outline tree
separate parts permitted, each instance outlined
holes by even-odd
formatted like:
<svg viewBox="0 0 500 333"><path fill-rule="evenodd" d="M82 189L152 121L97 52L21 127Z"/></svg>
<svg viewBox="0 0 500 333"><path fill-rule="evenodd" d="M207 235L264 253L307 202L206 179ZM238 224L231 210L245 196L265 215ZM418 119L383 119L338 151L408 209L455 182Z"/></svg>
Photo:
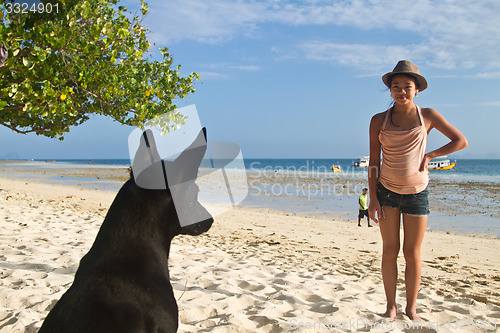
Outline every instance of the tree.
<svg viewBox="0 0 500 333"><path fill-rule="evenodd" d="M107 115L122 124L139 126L158 115L171 112L173 123L183 122L182 116L172 111L176 110L174 98L182 98L195 91L193 84L199 77L195 72L186 77L180 77L180 65L172 69L173 60L167 48L159 48L164 58L161 62L146 58L149 45L146 35L148 31L141 23L148 10L147 4L141 0L141 13L131 19L127 18L127 8L118 5L118 0L43 0L36 5L17 6L10 0L4 0L1 10L0 41L9 49L7 61L0 69L0 124L20 133L34 132L39 135L62 138L71 126L80 125L89 119L89 114Z"/></svg>

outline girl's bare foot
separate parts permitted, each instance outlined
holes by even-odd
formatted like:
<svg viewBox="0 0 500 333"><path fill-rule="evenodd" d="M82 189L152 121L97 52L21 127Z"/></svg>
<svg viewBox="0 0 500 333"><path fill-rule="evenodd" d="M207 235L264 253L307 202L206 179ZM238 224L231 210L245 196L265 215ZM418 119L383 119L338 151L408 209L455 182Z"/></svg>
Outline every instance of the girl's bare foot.
<svg viewBox="0 0 500 333"><path fill-rule="evenodd" d="M417 309L411 309L411 310L407 308L405 313L409 318L411 320L415 322L423 321L423 319L417 315L416 310Z"/></svg>
<svg viewBox="0 0 500 333"><path fill-rule="evenodd" d="M392 319L396 318L397 312L397 310L395 306L391 307L388 307L386 312L383 315L383 317L390 318Z"/></svg>

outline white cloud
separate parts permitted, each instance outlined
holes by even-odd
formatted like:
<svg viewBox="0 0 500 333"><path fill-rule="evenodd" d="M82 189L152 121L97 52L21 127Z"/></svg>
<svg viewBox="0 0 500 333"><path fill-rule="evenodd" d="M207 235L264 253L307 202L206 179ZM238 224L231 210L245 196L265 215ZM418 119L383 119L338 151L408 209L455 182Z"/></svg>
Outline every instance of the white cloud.
<svg viewBox="0 0 500 333"><path fill-rule="evenodd" d="M459 108L463 105L457 104L434 104L433 107L441 109L439 108Z"/></svg>
<svg viewBox="0 0 500 333"><path fill-rule="evenodd" d="M261 70L261 67L254 65L241 65L226 63L215 63L211 64L207 64L200 67L210 69L213 71L202 71L198 73L201 80L212 79L225 80L230 78L231 74L234 70L245 71L257 71Z"/></svg>
<svg viewBox="0 0 500 333"><path fill-rule="evenodd" d="M472 76L471 78L488 79L499 79L500 77L500 72L496 71L498 72L492 71L494 72L490 72L478 73Z"/></svg>
<svg viewBox="0 0 500 333"><path fill-rule="evenodd" d="M218 63L206 64L202 66L206 68L224 70L233 69L245 71L258 71L262 69L260 66L254 65L243 65L231 63L221 62L222 63Z"/></svg>
<svg viewBox="0 0 500 333"><path fill-rule="evenodd" d="M500 101L489 101L491 102L486 102L480 103L480 105L489 106L500 107Z"/></svg>
<svg viewBox="0 0 500 333"><path fill-rule="evenodd" d="M500 33L500 22L496 17L500 11L500 2L484 0L472 2L464 0L448 1L418 1L354 0L343 2L338 5L333 5L320 12L324 14L319 16L319 22L326 22L325 16L330 17L329 24L352 27L366 30L373 29L388 33L392 30L404 33L420 35L421 39L418 44L410 43L397 45L379 44L341 44L330 41L321 46L317 41L304 43L300 45L308 58L318 58L342 65L360 66L367 65L391 65L400 59L411 59L419 63L424 63L429 66L447 69L485 67L500 68ZM311 11L306 16L313 16Z"/></svg>
<svg viewBox="0 0 500 333"><path fill-rule="evenodd" d="M230 76L229 75L217 72L213 72L204 71L197 73L200 77L200 80L211 79L217 79L222 80L229 79Z"/></svg>
<svg viewBox="0 0 500 333"><path fill-rule="evenodd" d="M165 1L157 0L149 4L149 12L146 19L157 42L163 43L189 39L209 43L217 43L242 35L246 37L251 37L260 22L260 13L266 11L265 5L239 0L235 1L227 0L171 0Z"/></svg>
<svg viewBox="0 0 500 333"><path fill-rule="evenodd" d="M371 69L380 67L388 63L394 63L401 59L415 58L417 47L416 45L404 46L388 46L356 44L341 44L324 41L309 41L299 45L309 60L316 60L333 62L343 66L348 66L363 69Z"/></svg>
<svg viewBox="0 0 500 333"><path fill-rule="evenodd" d="M236 38L252 38L256 35L265 34L264 24L276 24L286 26L323 26L334 31L335 27L346 27L363 30L368 34L382 33L389 36L392 30L400 35L408 34L408 43L402 42L397 45L391 45L386 42L362 44L355 40L350 44L334 40L320 41L312 35L312 41L297 41L298 49L288 51L293 52L301 51L307 59L327 61L344 66L363 67L369 55L368 62L386 67L393 64L395 59L408 58L420 64L447 69L500 68L500 21L497 17L500 12L500 0L443 0L439 1L425 0L416 1L412 0L396 1L392 0L348 0L344 1L322 0L209 0L172 0L164 1L156 0L150 4L150 10L146 23L150 25L156 42L167 43L184 40L193 40L206 43L221 43ZM279 45L275 49L283 49L288 46ZM420 37L415 42L415 35Z"/></svg>
<svg viewBox="0 0 500 333"><path fill-rule="evenodd" d="M229 67L232 68L244 71L257 71L261 70L261 67L254 65L234 65Z"/></svg>

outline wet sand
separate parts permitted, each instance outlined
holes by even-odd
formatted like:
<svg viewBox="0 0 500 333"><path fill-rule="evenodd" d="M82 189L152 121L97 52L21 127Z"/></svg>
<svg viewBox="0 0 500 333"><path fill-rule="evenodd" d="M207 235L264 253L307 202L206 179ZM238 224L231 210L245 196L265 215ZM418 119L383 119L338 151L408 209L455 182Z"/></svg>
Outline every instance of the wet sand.
<svg viewBox="0 0 500 333"><path fill-rule="evenodd" d="M357 199L363 187L367 187L366 173L275 172L252 169L248 174L249 195L242 205L243 207L259 209L264 208L301 216L333 218L339 220L357 222ZM500 237L500 183L483 181L452 181L436 179L432 174L429 186L431 213L428 224L428 229L463 234ZM36 168L31 167L34 162L12 161L0 161L0 177L69 185L90 189L117 191L129 177L128 167L120 167L93 165L74 165L68 164L62 167L56 163L35 162Z"/></svg>

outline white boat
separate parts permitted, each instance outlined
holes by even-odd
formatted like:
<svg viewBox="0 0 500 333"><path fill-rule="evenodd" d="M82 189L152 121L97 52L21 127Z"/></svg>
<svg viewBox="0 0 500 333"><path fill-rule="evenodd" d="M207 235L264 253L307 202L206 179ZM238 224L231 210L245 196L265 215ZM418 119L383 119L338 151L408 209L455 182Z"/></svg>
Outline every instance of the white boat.
<svg viewBox="0 0 500 333"><path fill-rule="evenodd" d="M369 162L370 156L364 156L356 159L353 164L354 167L367 167L369 166Z"/></svg>
<svg viewBox="0 0 500 333"><path fill-rule="evenodd" d="M429 162L428 169L431 170L447 170L454 169L456 165L456 159L452 164L449 159L446 155L435 159L433 159Z"/></svg>

